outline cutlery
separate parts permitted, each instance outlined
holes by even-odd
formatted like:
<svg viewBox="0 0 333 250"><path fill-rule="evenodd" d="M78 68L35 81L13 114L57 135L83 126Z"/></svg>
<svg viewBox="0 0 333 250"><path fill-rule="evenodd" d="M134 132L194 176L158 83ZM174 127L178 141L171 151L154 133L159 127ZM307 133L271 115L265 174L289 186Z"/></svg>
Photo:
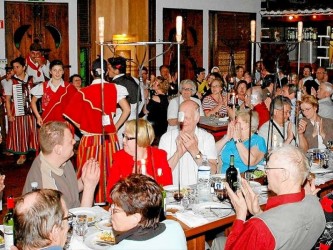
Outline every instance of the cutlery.
<svg viewBox="0 0 333 250"><path fill-rule="evenodd" d="M95 244L101 246L105 246L114 245L114 242L104 241L95 241Z"/></svg>

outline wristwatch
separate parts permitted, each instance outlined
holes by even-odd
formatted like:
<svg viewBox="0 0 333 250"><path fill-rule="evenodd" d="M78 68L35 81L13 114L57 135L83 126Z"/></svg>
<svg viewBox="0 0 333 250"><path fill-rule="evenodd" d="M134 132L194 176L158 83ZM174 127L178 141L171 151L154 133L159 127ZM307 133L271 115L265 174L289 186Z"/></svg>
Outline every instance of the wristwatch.
<svg viewBox="0 0 333 250"><path fill-rule="evenodd" d="M234 141L235 143L235 144L244 142L240 139L238 139Z"/></svg>
<svg viewBox="0 0 333 250"><path fill-rule="evenodd" d="M202 156L202 154L199 150L198 154L195 155L195 159L200 159Z"/></svg>

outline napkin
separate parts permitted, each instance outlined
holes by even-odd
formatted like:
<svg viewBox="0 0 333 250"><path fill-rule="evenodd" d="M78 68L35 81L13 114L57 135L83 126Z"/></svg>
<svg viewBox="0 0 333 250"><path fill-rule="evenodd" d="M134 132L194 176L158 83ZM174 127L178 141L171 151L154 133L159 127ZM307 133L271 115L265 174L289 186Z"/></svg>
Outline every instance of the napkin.
<svg viewBox="0 0 333 250"><path fill-rule="evenodd" d="M78 239L74 234L72 238L68 249L71 250L89 250L92 248L90 248L83 243L82 240Z"/></svg>
<svg viewBox="0 0 333 250"><path fill-rule="evenodd" d="M181 221L190 227L196 227L205 224L209 222L209 220L205 218L200 215L195 214L193 211L189 211L181 213L176 213L176 217Z"/></svg>
<svg viewBox="0 0 333 250"><path fill-rule="evenodd" d="M315 184L316 186L326 183L328 181L332 180L333 178L333 173L328 173L324 174L316 174L315 180Z"/></svg>

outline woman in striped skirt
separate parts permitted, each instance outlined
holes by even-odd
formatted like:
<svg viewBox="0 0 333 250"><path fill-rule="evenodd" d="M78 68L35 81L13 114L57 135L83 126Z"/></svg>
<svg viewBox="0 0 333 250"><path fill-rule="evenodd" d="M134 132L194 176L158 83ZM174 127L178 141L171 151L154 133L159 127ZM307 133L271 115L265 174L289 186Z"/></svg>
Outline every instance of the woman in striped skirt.
<svg viewBox="0 0 333 250"><path fill-rule="evenodd" d="M6 85L4 88L4 94L6 98L6 107L9 125L7 139L7 147L8 151L21 156L17 159L17 164L22 164L25 162L27 153L31 150L37 150L38 146L36 120L33 116L30 107L30 90L33 84L32 82L32 78L27 75L25 71L26 67L24 58L19 57L10 62L15 74L11 80L11 84Z"/></svg>

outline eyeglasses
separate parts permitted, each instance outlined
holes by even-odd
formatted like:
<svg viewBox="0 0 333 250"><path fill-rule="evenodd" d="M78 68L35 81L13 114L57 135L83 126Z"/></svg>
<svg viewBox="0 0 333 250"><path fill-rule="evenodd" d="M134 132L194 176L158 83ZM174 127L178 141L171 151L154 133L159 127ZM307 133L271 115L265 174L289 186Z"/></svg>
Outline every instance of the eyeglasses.
<svg viewBox="0 0 333 250"><path fill-rule="evenodd" d="M122 210L115 207L115 204L113 204L110 206L110 210L111 214L113 214L125 212L125 211Z"/></svg>
<svg viewBox="0 0 333 250"><path fill-rule="evenodd" d="M70 225L73 221L73 218L77 217L76 216L76 215L72 213L68 213L68 216L63 218L62 220L67 220Z"/></svg>
<svg viewBox="0 0 333 250"><path fill-rule="evenodd" d="M310 108L301 109L302 112L308 111L312 109L312 107L308 107Z"/></svg>
<svg viewBox="0 0 333 250"><path fill-rule="evenodd" d="M284 168L277 168L269 167L265 166L264 169L264 170L266 174L268 170L277 169L282 169L287 170Z"/></svg>
<svg viewBox="0 0 333 250"><path fill-rule="evenodd" d="M130 137L126 135L124 133L122 134L123 138L124 138L129 141L130 140L134 140L137 138L135 137Z"/></svg>
<svg viewBox="0 0 333 250"><path fill-rule="evenodd" d="M291 110L284 110L284 112L283 109L276 109L279 111L283 111L283 113L286 115L290 115L291 114Z"/></svg>
<svg viewBox="0 0 333 250"><path fill-rule="evenodd" d="M193 91L193 88L182 88L183 91Z"/></svg>

